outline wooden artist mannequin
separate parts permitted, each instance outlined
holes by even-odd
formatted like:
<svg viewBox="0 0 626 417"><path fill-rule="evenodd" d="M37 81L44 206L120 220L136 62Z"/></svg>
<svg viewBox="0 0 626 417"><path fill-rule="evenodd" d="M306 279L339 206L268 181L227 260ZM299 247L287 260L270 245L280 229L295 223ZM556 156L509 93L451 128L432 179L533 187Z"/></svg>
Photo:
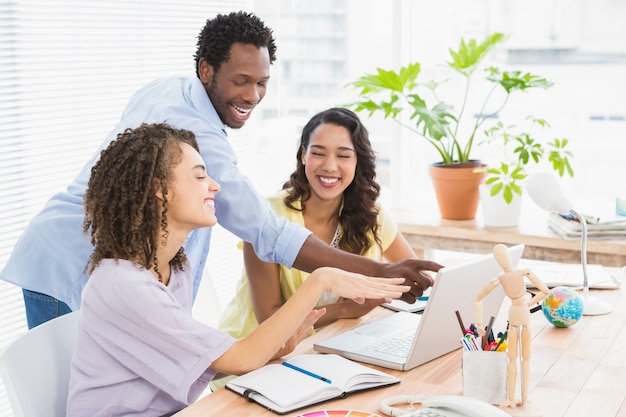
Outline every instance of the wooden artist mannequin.
<svg viewBox="0 0 626 417"><path fill-rule="evenodd" d="M483 317L482 300L497 287L501 286L505 294L511 301L508 317L509 322L508 335L507 402L501 406L502 408L519 406L522 410L527 403L530 370L531 342L531 335L529 327L530 315L529 307L545 299L549 294L549 288L531 271L527 269L513 271L511 259L508 248L502 244L497 244L493 250L494 256L504 271L488 284L476 297L476 322L479 334L484 337L485 330L482 324ZM516 385L518 349L521 344L522 374L522 396L521 401L515 401L515 389ZM526 277L540 292L527 301L527 293L525 279ZM521 413L517 415L529 415Z"/></svg>

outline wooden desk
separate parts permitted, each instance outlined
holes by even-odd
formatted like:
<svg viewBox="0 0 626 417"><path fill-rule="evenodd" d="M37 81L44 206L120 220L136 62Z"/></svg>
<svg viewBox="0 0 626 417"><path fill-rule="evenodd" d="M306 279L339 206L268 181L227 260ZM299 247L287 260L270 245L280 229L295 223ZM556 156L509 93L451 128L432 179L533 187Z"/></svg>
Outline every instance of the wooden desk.
<svg viewBox="0 0 626 417"><path fill-rule="evenodd" d="M569 328L560 329L550 325L540 312L532 314L531 325L533 340L529 400L547 417L626 416L626 294L620 290L598 290L591 293L610 303L615 310L610 314L601 316L585 316L575 325ZM295 416L305 412L321 409L350 409L361 410L382 415L378 410L380 400L391 396L421 393L462 395L461 349L406 372L377 368L400 377L402 382L398 385L350 395L346 398L316 405L288 415ZM175 417L238 416L278 416L255 403L250 403L235 393L222 388L178 413ZM392 313L380 307L361 319L351 320L341 320L325 328L301 343L295 353L313 353L312 345L315 340L322 339L377 317ZM507 315L504 307L497 320Z"/></svg>
<svg viewBox="0 0 626 417"><path fill-rule="evenodd" d="M548 228L546 211L530 208L522 212L519 226L511 228L486 228L479 212L474 220L442 220L438 213L430 212L411 213L405 212L393 213L399 225L399 229L420 257L429 258L428 250L441 250L474 253L490 253L496 243L502 243L508 246L521 243L526 245L524 252L524 258L554 262L581 263L581 242L577 240L565 240ZM621 240L587 240L587 264L598 264L609 267L620 267L626 265L626 237Z"/></svg>

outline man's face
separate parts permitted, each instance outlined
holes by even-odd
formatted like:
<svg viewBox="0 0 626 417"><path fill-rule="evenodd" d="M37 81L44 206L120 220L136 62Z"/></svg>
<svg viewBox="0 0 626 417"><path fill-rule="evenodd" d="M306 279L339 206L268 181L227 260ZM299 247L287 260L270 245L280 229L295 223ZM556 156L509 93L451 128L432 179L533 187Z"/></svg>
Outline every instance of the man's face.
<svg viewBox="0 0 626 417"><path fill-rule="evenodd" d="M202 59L200 65L200 75L208 95L223 123L232 128L241 128L250 116L252 111L265 95L270 76L269 72L270 60L267 48L258 48L253 45L247 45L236 43L231 48L229 60L221 65L218 72L213 71L212 67Z"/></svg>

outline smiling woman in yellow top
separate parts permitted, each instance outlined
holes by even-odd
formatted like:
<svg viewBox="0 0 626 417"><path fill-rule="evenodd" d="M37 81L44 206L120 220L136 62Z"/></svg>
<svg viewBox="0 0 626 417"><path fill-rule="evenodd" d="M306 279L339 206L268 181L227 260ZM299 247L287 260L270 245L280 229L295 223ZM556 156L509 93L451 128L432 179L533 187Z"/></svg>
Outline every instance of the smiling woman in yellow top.
<svg viewBox="0 0 626 417"><path fill-rule="evenodd" d="M377 203L381 187L375 180L376 173L375 168L376 157L368 137L368 132L354 112L343 108L331 108L315 115L304 127L297 153L297 167L283 187L283 191L269 199L275 212L309 229L315 235L329 244L349 252L362 255L374 259L392 262L416 256L392 219ZM309 274L296 269L289 269L279 264L262 262L255 254L252 246L245 242L243 247L245 272L237 286L235 296L223 313L219 327L237 338L243 338L270 316L286 302L307 278ZM317 305L326 307L326 314L317 321L316 327L320 327L342 318L357 318L370 311L385 300L367 300L363 305L325 293Z"/></svg>

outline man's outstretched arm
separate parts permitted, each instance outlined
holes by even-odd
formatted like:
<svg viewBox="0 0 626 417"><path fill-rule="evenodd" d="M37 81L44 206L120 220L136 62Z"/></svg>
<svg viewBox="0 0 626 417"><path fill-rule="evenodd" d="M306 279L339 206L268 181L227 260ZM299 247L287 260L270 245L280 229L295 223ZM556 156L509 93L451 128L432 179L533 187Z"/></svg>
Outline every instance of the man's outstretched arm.
<svg viewBox="0 0 626 417"><path fill-rule="evenodd" d="M297 256L293 266L298 269L309 272L323 266L330 266L370 276L383 277L404 277L411 286L411 291L402 296L403 300L411 303L433 284L433 279L422 271L437 271L444 266L435 262L413 258L391 263L378 262L374 260L337 249L330 246L311 234L305 241Z"/></svg>

